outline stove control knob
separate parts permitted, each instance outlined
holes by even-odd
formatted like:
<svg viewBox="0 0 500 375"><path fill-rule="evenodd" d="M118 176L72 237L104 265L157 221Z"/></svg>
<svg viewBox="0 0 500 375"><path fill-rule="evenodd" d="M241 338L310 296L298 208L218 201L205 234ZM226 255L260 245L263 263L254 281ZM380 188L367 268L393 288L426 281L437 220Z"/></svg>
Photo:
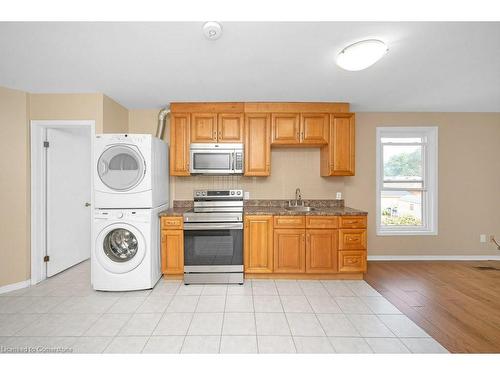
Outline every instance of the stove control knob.
<svg viewBox="0 0 500 375"><path fill-rule="evenodd" d="M200 196L200 192L196 192L196 196Z"/></svg>
<svg viewBox="0 0 500 375"><path fill-rule="evenodd" d="M206 196L206 192L202 192L202 195L205 196Z"/></svg>
<svg viewBox="0 0 500 375"><path fill-rule="evenodd" d="M237 195L241 195L241 191L237 191Z"/></svg>
<svg viewBox="0 0 500 375"><path fill-rule="evenodd" d="M233 195L236 193L233 191L231 191L230 194Z"/></svg>

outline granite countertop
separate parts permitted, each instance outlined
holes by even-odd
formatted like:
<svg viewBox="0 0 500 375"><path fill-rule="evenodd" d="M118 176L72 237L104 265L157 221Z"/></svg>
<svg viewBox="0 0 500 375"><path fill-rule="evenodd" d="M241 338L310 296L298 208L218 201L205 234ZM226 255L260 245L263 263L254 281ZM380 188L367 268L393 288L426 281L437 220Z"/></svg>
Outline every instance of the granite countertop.
<svg viewBox="0 0 500 375"><path fill-rule="evenodd" d="M159 215L160 217L165 216L183 216L184 213L191 209L191 207L174 207L160 212Z"/></svg>
<svg viewBox="0 0 500 375"><path fill-rule="evenodd" d="M365 216L368 212L344 206L344 200L304 200L304 204L315 208L315 211L304 212L287 210L288 200L252 200L244 202L244 214L253 215L269 215L292 216ZM192 209L193 205L193 201L174 201L174 207L160 212L158 216L181 216L186 212Z"/></svg>
<svg viewBox="0 0 500 375"><path fill-rule="evenodd" d="M259 206L254 206L250 207L244 207L244 214L253 215L268 215L291 216L356 216L360 216L367 215L367 212L348 207L323 207L317 208L313 211L305 212L288 210L283 207L269 206L271 207Z"/></svg>

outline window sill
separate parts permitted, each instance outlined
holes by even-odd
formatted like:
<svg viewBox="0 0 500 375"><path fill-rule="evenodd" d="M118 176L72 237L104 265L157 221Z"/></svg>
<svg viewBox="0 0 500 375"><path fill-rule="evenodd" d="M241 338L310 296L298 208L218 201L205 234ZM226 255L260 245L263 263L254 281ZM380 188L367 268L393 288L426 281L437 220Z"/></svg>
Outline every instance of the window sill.
<svg viewBox="0 0 500 375"><path fill-rule="evenodd" d="M379 236L434 236L438 234L437 230L382 230L378 228L377 227L376 235Z"/></svg>

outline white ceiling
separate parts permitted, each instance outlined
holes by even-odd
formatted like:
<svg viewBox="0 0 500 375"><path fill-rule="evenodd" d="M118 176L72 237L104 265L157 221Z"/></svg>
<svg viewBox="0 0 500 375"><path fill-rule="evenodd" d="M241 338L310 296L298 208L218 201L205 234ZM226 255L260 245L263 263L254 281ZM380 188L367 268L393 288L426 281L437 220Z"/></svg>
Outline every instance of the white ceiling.
<svg viewBox="0 0 500 375"><path fill-rule="evenodd" d="M209 41L202 35L202 22L166 23L0 23L0 85L32 92L102 92L129 108L153 108L175 101L343 101L351 103L353 111L467 111L500 112L500 23L406 23L373 22L263 23L222 22L223 34L219 40ZM359 72L342 71L334 62L336 54L348 44L366 38L384 39L390 49L387 55L374 66Z"/></svg>

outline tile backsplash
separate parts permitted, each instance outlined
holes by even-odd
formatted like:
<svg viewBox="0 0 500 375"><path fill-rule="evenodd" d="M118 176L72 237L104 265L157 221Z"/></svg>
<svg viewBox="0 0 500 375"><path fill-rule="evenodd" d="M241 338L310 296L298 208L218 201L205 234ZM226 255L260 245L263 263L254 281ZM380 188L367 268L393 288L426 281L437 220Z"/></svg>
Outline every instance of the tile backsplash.
<svg viewBox="0 0 500 375"><path fill-rule="evenodd" d="M303 199L335 199L336 192L344 192L344 177L320 177L319 148L277 148L272 150L271 167L271 177L218 176L172 177L172 191L173 199L177 200L192 199L192 192L196 189L241 189L250 192L250 199L293 199L297 187L301 189Z"/></svg>

